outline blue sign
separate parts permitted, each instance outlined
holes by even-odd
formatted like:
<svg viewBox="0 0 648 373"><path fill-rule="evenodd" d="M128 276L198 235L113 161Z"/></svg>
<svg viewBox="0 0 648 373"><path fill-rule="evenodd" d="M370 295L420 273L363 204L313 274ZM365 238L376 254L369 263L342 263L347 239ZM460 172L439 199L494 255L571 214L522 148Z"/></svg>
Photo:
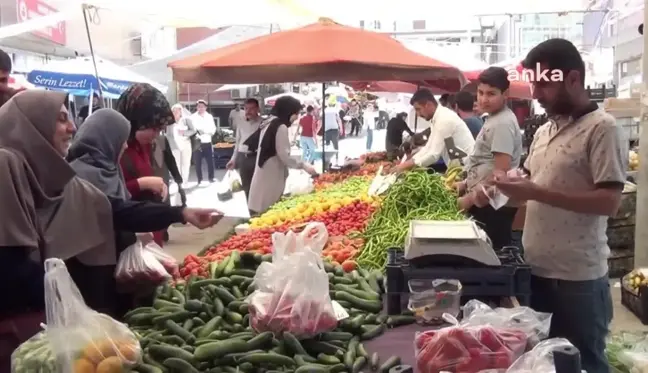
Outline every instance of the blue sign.
<svg viewBox="0 0 648 373"><path fill-rule="evenodd" d="M87 96L98 89L99 83L94 75L80 74L67 74L44 71L34 70L28 74L27 79L29 82L37 86L53 90L59 90L68 92L72 94ZM129 87L134 83L132 82L124 81L101 78L100 80L102 93L108 97L118 97Z"/></svg>

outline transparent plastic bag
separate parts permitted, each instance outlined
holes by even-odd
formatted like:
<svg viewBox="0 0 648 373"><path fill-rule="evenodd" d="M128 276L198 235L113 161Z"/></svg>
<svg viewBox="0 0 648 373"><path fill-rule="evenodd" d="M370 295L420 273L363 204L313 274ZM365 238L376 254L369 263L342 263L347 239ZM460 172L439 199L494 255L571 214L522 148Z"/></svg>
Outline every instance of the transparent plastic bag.
<svg viewBox="0 0 648 373"><path fill-rule="evenodd" d="M46 335L50 342L61 372L104 372L117 373L128 372L135 365L141 362L141 348L135 334L124 325L106 315L97 312L87 307L77 287L72 280L63 261L59 259L47 259L45 263L45 298L47 321Z"/></svg>
<svg viewBox="0 0 648 373"><path fill-rule="evenodd" d="M314 189L314 184L311 176L307 173L301 170L290 173L288 177L286 182L285 193L292 195L301 195L311 193Z"/></svg>
<svg viewBox="0 0 648 373"><path fill-rule="evenodd" d="M633 333L629 332L625 332L610 337L607 343L606 353L610 366L617 371L625 372L629 371L635 373L648 372L648 335L641 332Z"/></svg>
<svg viewBox="0 0 648 373"><path fill-rule="evenodd" d="M506 373L552 373L556 372L554 360L554 352L575 347L566 339L562 338L552 338L541 342L532 349L524 354L512 364Z"/></svg>
<svg viewBox="0 0 648 373"><path fill-rule="evenodd" d="M11 360L11 373L59 373L58 361L44 330L34 335L28 340L24 342L12 353Z"/></svg>
<svg viewBox="0 0 648 373"><path fill-rule="evenodd" d="M479 301L471 300L464 307L464 318L460 324L450 314L444 314L442 318L456 325L441 329L422 332L415 335L415 348L418 373L435 373L443 371L456 372L477 372L490 369L502 370L507 368L540 338L546 338L549 329L550 315L536 312L526 307L518 307L510 309L497 308L493 309Z"/></svg>
<svg viewBox="0 0 648 373"><path fill-rule="evenodd" d="M253 278L256 289L249 297L251 326L258 332L269 331L279 334L288 331L300 338L313 336L319 333L333 329L337 326L337 318L329 294L329 283L320 254L328 239L328 233L323 223L309 223L301 233L274 233L272 237L273 243L273 262L262 262Z"/></svg>
<svg viewBox="0 0 648 373"><path fill-rule="evenodd" d="M178 266L176 261L161 250L159 246L152 241L144 245L139 238L136 242L121 253L116 267L115 276L118 283L128 285L135 285L139 286L143 283L147 285L158 285L171 278L171 273L174 273Z"/></svg>
<svg viewBox="0 0 648 373"><path fill-rule="evenodd" d="M413 279L408 281L408 285L410 292L408 307L415 315L418 323L423 324L437 324L442 321L442 317L445 312L457 318L460 311L460 301L462 290L462 285L458 280L450 279L436 279L432 280L418 279Z"/></svg>

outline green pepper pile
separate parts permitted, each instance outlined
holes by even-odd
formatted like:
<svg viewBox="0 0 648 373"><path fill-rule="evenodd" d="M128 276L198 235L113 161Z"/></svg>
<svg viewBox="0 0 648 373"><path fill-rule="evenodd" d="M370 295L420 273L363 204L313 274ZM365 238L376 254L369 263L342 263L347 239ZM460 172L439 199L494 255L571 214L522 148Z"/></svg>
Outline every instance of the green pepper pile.
<svg viewBox="0 0 648 373"><path fill-rule="evenodd" d="M388 191L382 203L379 211L375 213L363 234L365 245L357 261L364 268L384 270L387 259L387 250L391 247L403 247L410 220L465 220L465 215L458 209L456 195L445 187L441 174L430 174L425 170L416 169L403 175Z"/></svg>
<svg viewBox="0 0 648 373"><path fill-rule="evenodd" d="M278 335L268 332L257 333L250 327L247 298L254 290L253 277L260 263L271 260L271 255L236 251L216 267L211 278L195 277L183 284L168 285L159 288L153 306L134 309L125 316L125 320L131 329L137 333L143 350L143 363L133 371L143 373L194 373L261 372L330 373L373 371L385 373L400 363L400 357L393 356L381 362L377 354L368 352L362 342L378 337L389 328L413 323L416 319L412 315L390 316L382 315L382 274L378 271L359 270L346 273L339 264L325 262L324 266L329 278L330 294L349 313L349 317L339 322L336 329L308 339L300 340L288 332Z"/></svg>

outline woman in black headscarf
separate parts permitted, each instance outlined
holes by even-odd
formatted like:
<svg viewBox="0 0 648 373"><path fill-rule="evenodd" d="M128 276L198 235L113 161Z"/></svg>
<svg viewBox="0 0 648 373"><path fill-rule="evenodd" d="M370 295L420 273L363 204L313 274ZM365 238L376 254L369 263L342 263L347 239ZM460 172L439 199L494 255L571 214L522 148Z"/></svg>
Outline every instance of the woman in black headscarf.
<svg viewBox="0 0 648 373"><path fill-rule="evenodd" d="M297 120L301 107L300 101L290 96L283 96L277 100L271 112L271 116L261 124L260 129L245 142L249 149L258 149L257 156L257 161L251 185L248 206L253 213L262 213L281 198L284 191L289 168L304 170L311 175L316 175L315 169L310 165L290 156L290 143L288 127Z"/></svg>

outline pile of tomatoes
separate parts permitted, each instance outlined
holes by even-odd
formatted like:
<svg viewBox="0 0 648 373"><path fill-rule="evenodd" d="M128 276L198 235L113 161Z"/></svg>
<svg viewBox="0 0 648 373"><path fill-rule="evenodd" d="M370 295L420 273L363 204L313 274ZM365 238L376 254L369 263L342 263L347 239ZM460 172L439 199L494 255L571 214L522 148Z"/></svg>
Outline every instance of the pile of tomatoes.
<svg viewBox="0 0 648 373"><path fill-rule="evenodd" d="M347 239L353 232L362 232L377 207L376 203L364 202L357 200L334 211L328 211L307 220L311 222L321 222L325 224L330 238L330 242L321 254L342 265L347 272L356 268L356 263L352 261L358 254L364 242L360 239ZM269 228L254 229L242 234L234 235L208 249L202 258L192 255L186 257L180 271L180 275L185 278L193 275L198 276L209 277L209 262L220 262L234 251L248 251L263 254L268 254L272 252L272 233L278 232L283 233L295 228L298 224L283 224Z"/></svg>

